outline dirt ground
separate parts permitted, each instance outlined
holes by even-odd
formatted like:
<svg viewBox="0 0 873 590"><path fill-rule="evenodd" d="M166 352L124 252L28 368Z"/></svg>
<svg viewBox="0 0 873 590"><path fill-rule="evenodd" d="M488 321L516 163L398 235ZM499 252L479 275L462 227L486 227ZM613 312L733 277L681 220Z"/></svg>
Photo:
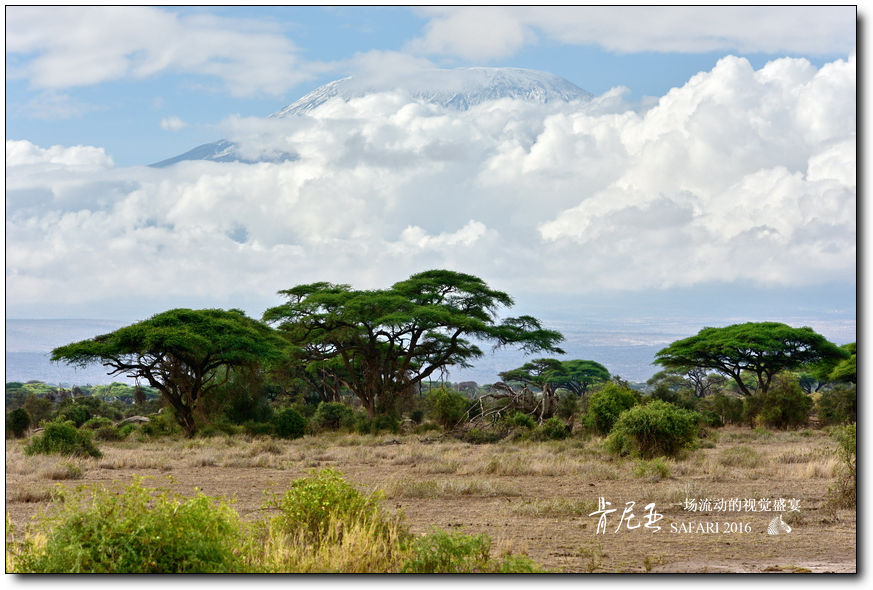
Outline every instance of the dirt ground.
<svg viewBox="0 0 873 590"><path fill-rule="evenodd" d="M725 437L714 447L696 451L695 458L669 464L671 474L665 478L632 476L634 461L603 458L605 467L581 459L584 450L566 443L562 447L427 443L427 436L373 437L369 443L334 447L329 442L280 442L263 453L264 458L242 465L231 457L262 457L252 443L203 443L200 447L184 449L183 442L162 451L158 443L105 443L100 446L105 454L103 460L79 460L81 478L72 481L51 474L64 459L23 457L21 441L6 441L6 514L19 531L47 502L40 490L83 483L131 482L132 475L154 476L156 484L193 495L195 487L207 495L235 498L234 508L247 520L265 517L261 509L265 490L282 491L293 479L307 475L313 468L334 467L361 490L403 490L401 482L493 482L496 492L449 494L426 498L394 492L385 501L387 509L402 511L413 533L426 533L433 526L469 534L488 533L494 550L524 554L549 570L566 573L693 572L856 573L856 519L854 510L830 511L824 506L833 479L792 465L792 457L832 457L831 440L823 434L743 440L739 428L735 440ZM598 531L599 515L565 512L539 514L525 508L550 502L584 500L596 510L602 501L617 510L607 515L605 529ZM670 501L683 496L682 491L715 502L755 499L756 511L688 511ZM754 468L723 466L726 449L736 445L755 449L764 460ZM532 468L475 471L513 453ZM546 452L576 460L561 469L534 468ZM800 509L758 511L760 500L787 500ZM768 523L781 514L792 530L768 535ZM646 505L654 503L657 532L645 527ZM440 462L454 461L460 468L439 469ZM631 501L633 518L621 517Z"/></svg>

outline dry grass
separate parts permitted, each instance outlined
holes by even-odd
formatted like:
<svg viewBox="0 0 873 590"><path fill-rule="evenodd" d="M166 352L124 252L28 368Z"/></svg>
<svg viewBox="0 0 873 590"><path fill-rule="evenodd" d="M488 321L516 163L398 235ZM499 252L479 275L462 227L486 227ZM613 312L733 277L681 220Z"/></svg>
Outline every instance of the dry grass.
<svg viewBox="0 0 873 590"><path fill-rule="evenodd" d="M429 498L459 496L515 496L519 493L512 485L492 480L473 479L455 480L438 480L426 481L406 479L391 481L384 489L387 498Z"/></svg>
<svg viewBox="0 0 873 590"><path fill-rule="evenodd" d="M597 510L597 504L594 500L582 499L570 499L562 497L537 500L525 500L511 505L510 510L513 514L529 517L538 517L587 516Z"/></svg>

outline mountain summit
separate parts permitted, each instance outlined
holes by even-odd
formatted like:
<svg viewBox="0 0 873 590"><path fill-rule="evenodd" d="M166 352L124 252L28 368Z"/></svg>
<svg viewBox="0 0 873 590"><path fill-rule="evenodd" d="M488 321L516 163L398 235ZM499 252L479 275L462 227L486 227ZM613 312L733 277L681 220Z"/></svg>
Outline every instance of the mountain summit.
<svg viewBox="0 0 873 590"><path fill-rule="evenodd" d="M352 76L322 86L281 110L274 113L270 117L281 117L306 114L333 98L339 98L345 101L380 92L401 91L408 92L415 100L457 110L464 110L483 102L508 98L543 103L554 101L592 100L593 95L564 79L546 72L515 68L498 68L473 67L449 70L441 69L421 70L390 82L377 82L362 80Z"/></svg>
<svg viewBox="0 0 873 590"><path fill-rule="evenodd" d="M352 76L323 85L286 107L270 115L271 118L306 115L331 100L338 99L346 101L381 92L405 92L414 100L453 110L464 110L487 101L509 99L546 103L553 102L589 101L595 96L562 78L543 71L515 68L469 67L471 68L421 70L382 81ZM154 167L164 167L186 160L208 160L222 162L238 161L252 163L240 157L232 142L221 140L216 142L199 146L184 154L150 165ZM273 161L295 159L294 154L284 154Z"/></svg>

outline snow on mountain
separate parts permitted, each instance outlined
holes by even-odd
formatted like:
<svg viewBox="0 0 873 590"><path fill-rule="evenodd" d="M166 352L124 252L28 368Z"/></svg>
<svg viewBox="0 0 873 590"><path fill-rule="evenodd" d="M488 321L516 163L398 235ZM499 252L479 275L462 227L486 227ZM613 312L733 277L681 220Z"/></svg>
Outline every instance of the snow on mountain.
<svg viewBox="0 0 873 590"><path fill-rule="evenodd" d="M305 114L334 98L348 100L379 92L400 91L408 92L415 100L438 105L449 109L462 110L487 101L507 98L545 103L555 101L591 100L593 95L564 79L546 72L525 69L472 67L449 70L433 69L420 71L389 83L360 80L352 76L324 85L270 116L277 117Z"/></svg>
<svg viewBox="0 0 873 590"><path fill-rule="evenodd" d="M346 101L381 92L405 92L414 100L435 105L452 110L466 110L473 106L492 100L509 99L530 101L540 103L555 102L590 101L594 96L565 79L546 72L516 68L498 68L473 67L469 68L421 70L389 81L375 81L352 76L323 85L286 107L270 115L271 119L298 115L305 115L334 98ZM164 167L186 160L208 160L220 162L236 161L247 163L252 162L239 156L232 142L222 140L202 145L178 156L150 165L154 167ZM295 154L281 154L270 161L294 160Z"/></svg>

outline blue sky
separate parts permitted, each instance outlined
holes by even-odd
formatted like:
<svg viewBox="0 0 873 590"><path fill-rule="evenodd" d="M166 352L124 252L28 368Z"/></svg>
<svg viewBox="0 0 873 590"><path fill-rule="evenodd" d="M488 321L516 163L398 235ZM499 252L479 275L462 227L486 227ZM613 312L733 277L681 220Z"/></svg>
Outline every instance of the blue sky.
<svg viewBox="0 0 873 590"><path fill-rule="evenodd" d="M606 318L678 321L683 332L728 322L774 319L816 327L838 342L855 340L855 90L856 13L853 7L579 8L228 7L103 9L6 7L7 317L108 318L131 321L174 307L241 307L254 316L276 302L275 291L318 280L380 288L434 266L469 272L518 297L519 311L578 324ZM549 71L598 96L596 105L577 110L514 106L515 112L407 113L392 98L348 106L341 119L326 111L306 121L274 123L264 118L325 83L345 76L467 66L507 66ZM223 137L267 142L291 141L302 159L279 165L190 163L159 171L145 166ZM427 142L454 141L460 155L454 162L421 160L406 168L348 162L342 142L356 132L366 138L372 154L414 153Z"/></svg>

